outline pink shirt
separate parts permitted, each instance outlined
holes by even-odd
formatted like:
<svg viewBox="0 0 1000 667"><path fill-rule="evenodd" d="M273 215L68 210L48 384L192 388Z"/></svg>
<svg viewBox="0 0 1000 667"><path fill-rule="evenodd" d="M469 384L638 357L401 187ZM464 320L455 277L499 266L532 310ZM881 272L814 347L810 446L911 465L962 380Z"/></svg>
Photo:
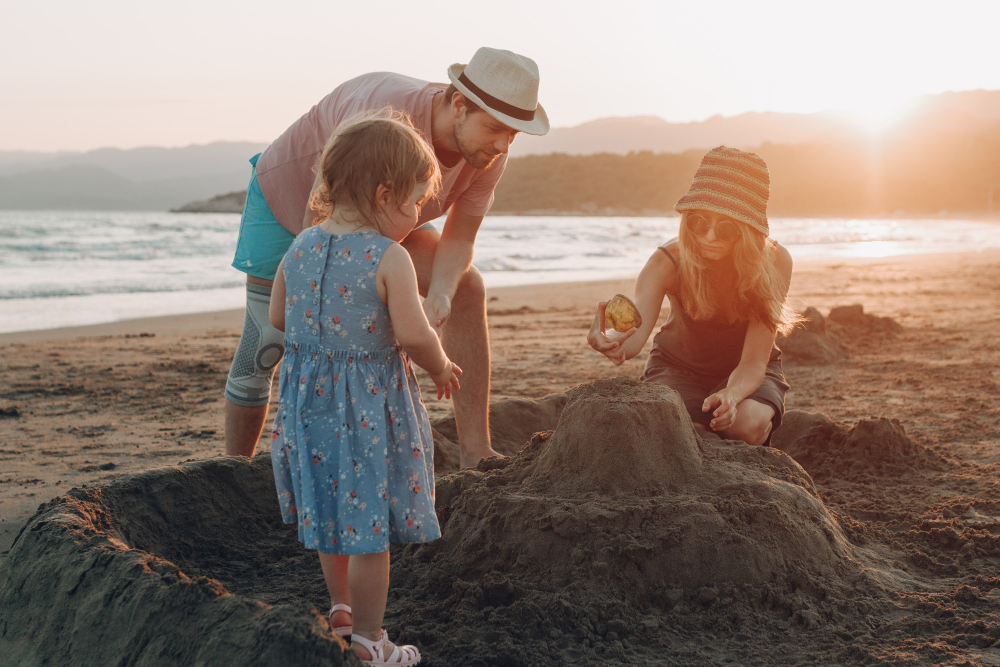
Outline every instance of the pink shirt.
<svg viewBox="0 0 1000 667"><path fill-rule="evenodd" d="M272 212L283 227L295 235L302 231L304 218L315 175L313 170L329 137L341 122L364 110L375 110L388 106L408 113L417 129L429 143L432 137L432 102L434 94L445 89L447 84L427 82L393 73L378 72L363 75L343 83L294 123L263 152L256 165L256 173L263 194ZM441 198L427 202L423 208L417 226L439 217L454 204L460 212L475 216L485 215L492 206L494 189L504 169L507 156L502 154L485 170L474 169L463 159L450 168L440 165L442 176Z"/></svg>

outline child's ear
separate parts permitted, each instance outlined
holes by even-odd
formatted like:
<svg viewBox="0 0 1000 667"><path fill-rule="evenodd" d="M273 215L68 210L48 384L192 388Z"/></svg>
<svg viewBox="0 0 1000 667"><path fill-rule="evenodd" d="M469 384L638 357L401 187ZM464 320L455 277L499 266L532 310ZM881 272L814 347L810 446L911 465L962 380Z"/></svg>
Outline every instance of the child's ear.
<svg viewBox="0 0 1000 667"><path fill-rule="evenodd" d="M390 205L393 195L391 187L386 184L380 184L377 188L375 195L376 210L384 211L392 209Z"/></svg>

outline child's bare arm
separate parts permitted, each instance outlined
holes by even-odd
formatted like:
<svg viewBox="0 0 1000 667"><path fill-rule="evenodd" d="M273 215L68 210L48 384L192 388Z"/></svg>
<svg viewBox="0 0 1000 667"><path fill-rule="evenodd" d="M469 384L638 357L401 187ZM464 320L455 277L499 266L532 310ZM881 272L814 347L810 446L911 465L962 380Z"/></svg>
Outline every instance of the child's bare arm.
<svg viewBox="0 0 1000 667"><path fill-rule="evenodd" d="M269 318L272 326L281 331L285 331L285 311L286 289L283 271L283 258L279 264L273 285L269 307Z"/></svg>
<svg viewBox="0 0 1000 667"><path fill-rule="evenodd" d="M438 389L439 399L442 395L449 397L452 388L459 389L457 377L462 372L445 354L438 337L430 325L424 312L418 291L416 273L409 255L400 245L393 243L385 251L378 267L376 278L383 290L397 340L413 361L429 373Z"/></svg>

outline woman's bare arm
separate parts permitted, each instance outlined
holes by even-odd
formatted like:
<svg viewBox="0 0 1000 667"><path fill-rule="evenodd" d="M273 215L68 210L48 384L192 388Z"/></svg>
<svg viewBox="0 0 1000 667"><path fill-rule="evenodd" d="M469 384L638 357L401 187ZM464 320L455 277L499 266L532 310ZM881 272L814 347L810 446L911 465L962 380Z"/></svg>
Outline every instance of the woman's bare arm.
<svg viewBox="0 0 1000 667"><path fill-rule="evenodd" d="M634 300L642 318L642 325L627 332L606 331L605 314L606 302L601 302L588 336L588 341L593 348L608 357L617 365L621 365L625 360L633 358L641 351L651 334L659 315L665 295L674 288L677 278L675 264L658 249L648 260L637 278L634 294Z"/></svg>
<svg viewBox="0 0 1000 667"><path fill-rule="evenodd" d="M745 337L740 362L731 374L724 389L706 398L703 407L704 411L713 410L712 429L718 431L728 429L736 419L736 406L754 392L763 381L776 335L766 324L755 320L749 324ZM786 249L778 245L777 265L784 282L784 294L786 297L792 274L792 260Z"/></svg>

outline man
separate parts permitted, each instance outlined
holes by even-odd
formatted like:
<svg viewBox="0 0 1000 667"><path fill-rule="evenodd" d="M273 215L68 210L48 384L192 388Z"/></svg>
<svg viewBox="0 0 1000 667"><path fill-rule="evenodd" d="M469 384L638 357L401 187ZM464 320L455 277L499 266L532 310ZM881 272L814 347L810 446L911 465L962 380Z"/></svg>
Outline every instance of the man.
<svg viewBox="0 0 1000 667"><path fill-rule="evenodd" d="M268 317L270 293L277 266L295 236L314 219L307 202L317 182L313 169L329 136L340 123L362 111L390 107L409 114L414 125L433 145L442 173L442 195L424 206L418 224L402 243L414 262L428 320L438 331L447 355L463 369L462 388L453 398L459 438L461 467L475 466L480 459L496 455L490 444L488 413L490 363L483 278L471 264L477 231L493 200L493 191L505 167L509 145L520 131L541 136L549 130L548 118L537 100L539 77L535 61L511 52L484 47L478 50L468 65L453 64L448 71L450 86L383 72L362 75L339 86L291 126L261 154L250 161L254 165L233 266L247 274L247 316L226 386L226 454L252 456L267 416L271 380L283 354L283 333L271 327ZM447 218L440 233L428 222L447 212Z"/></svg>

